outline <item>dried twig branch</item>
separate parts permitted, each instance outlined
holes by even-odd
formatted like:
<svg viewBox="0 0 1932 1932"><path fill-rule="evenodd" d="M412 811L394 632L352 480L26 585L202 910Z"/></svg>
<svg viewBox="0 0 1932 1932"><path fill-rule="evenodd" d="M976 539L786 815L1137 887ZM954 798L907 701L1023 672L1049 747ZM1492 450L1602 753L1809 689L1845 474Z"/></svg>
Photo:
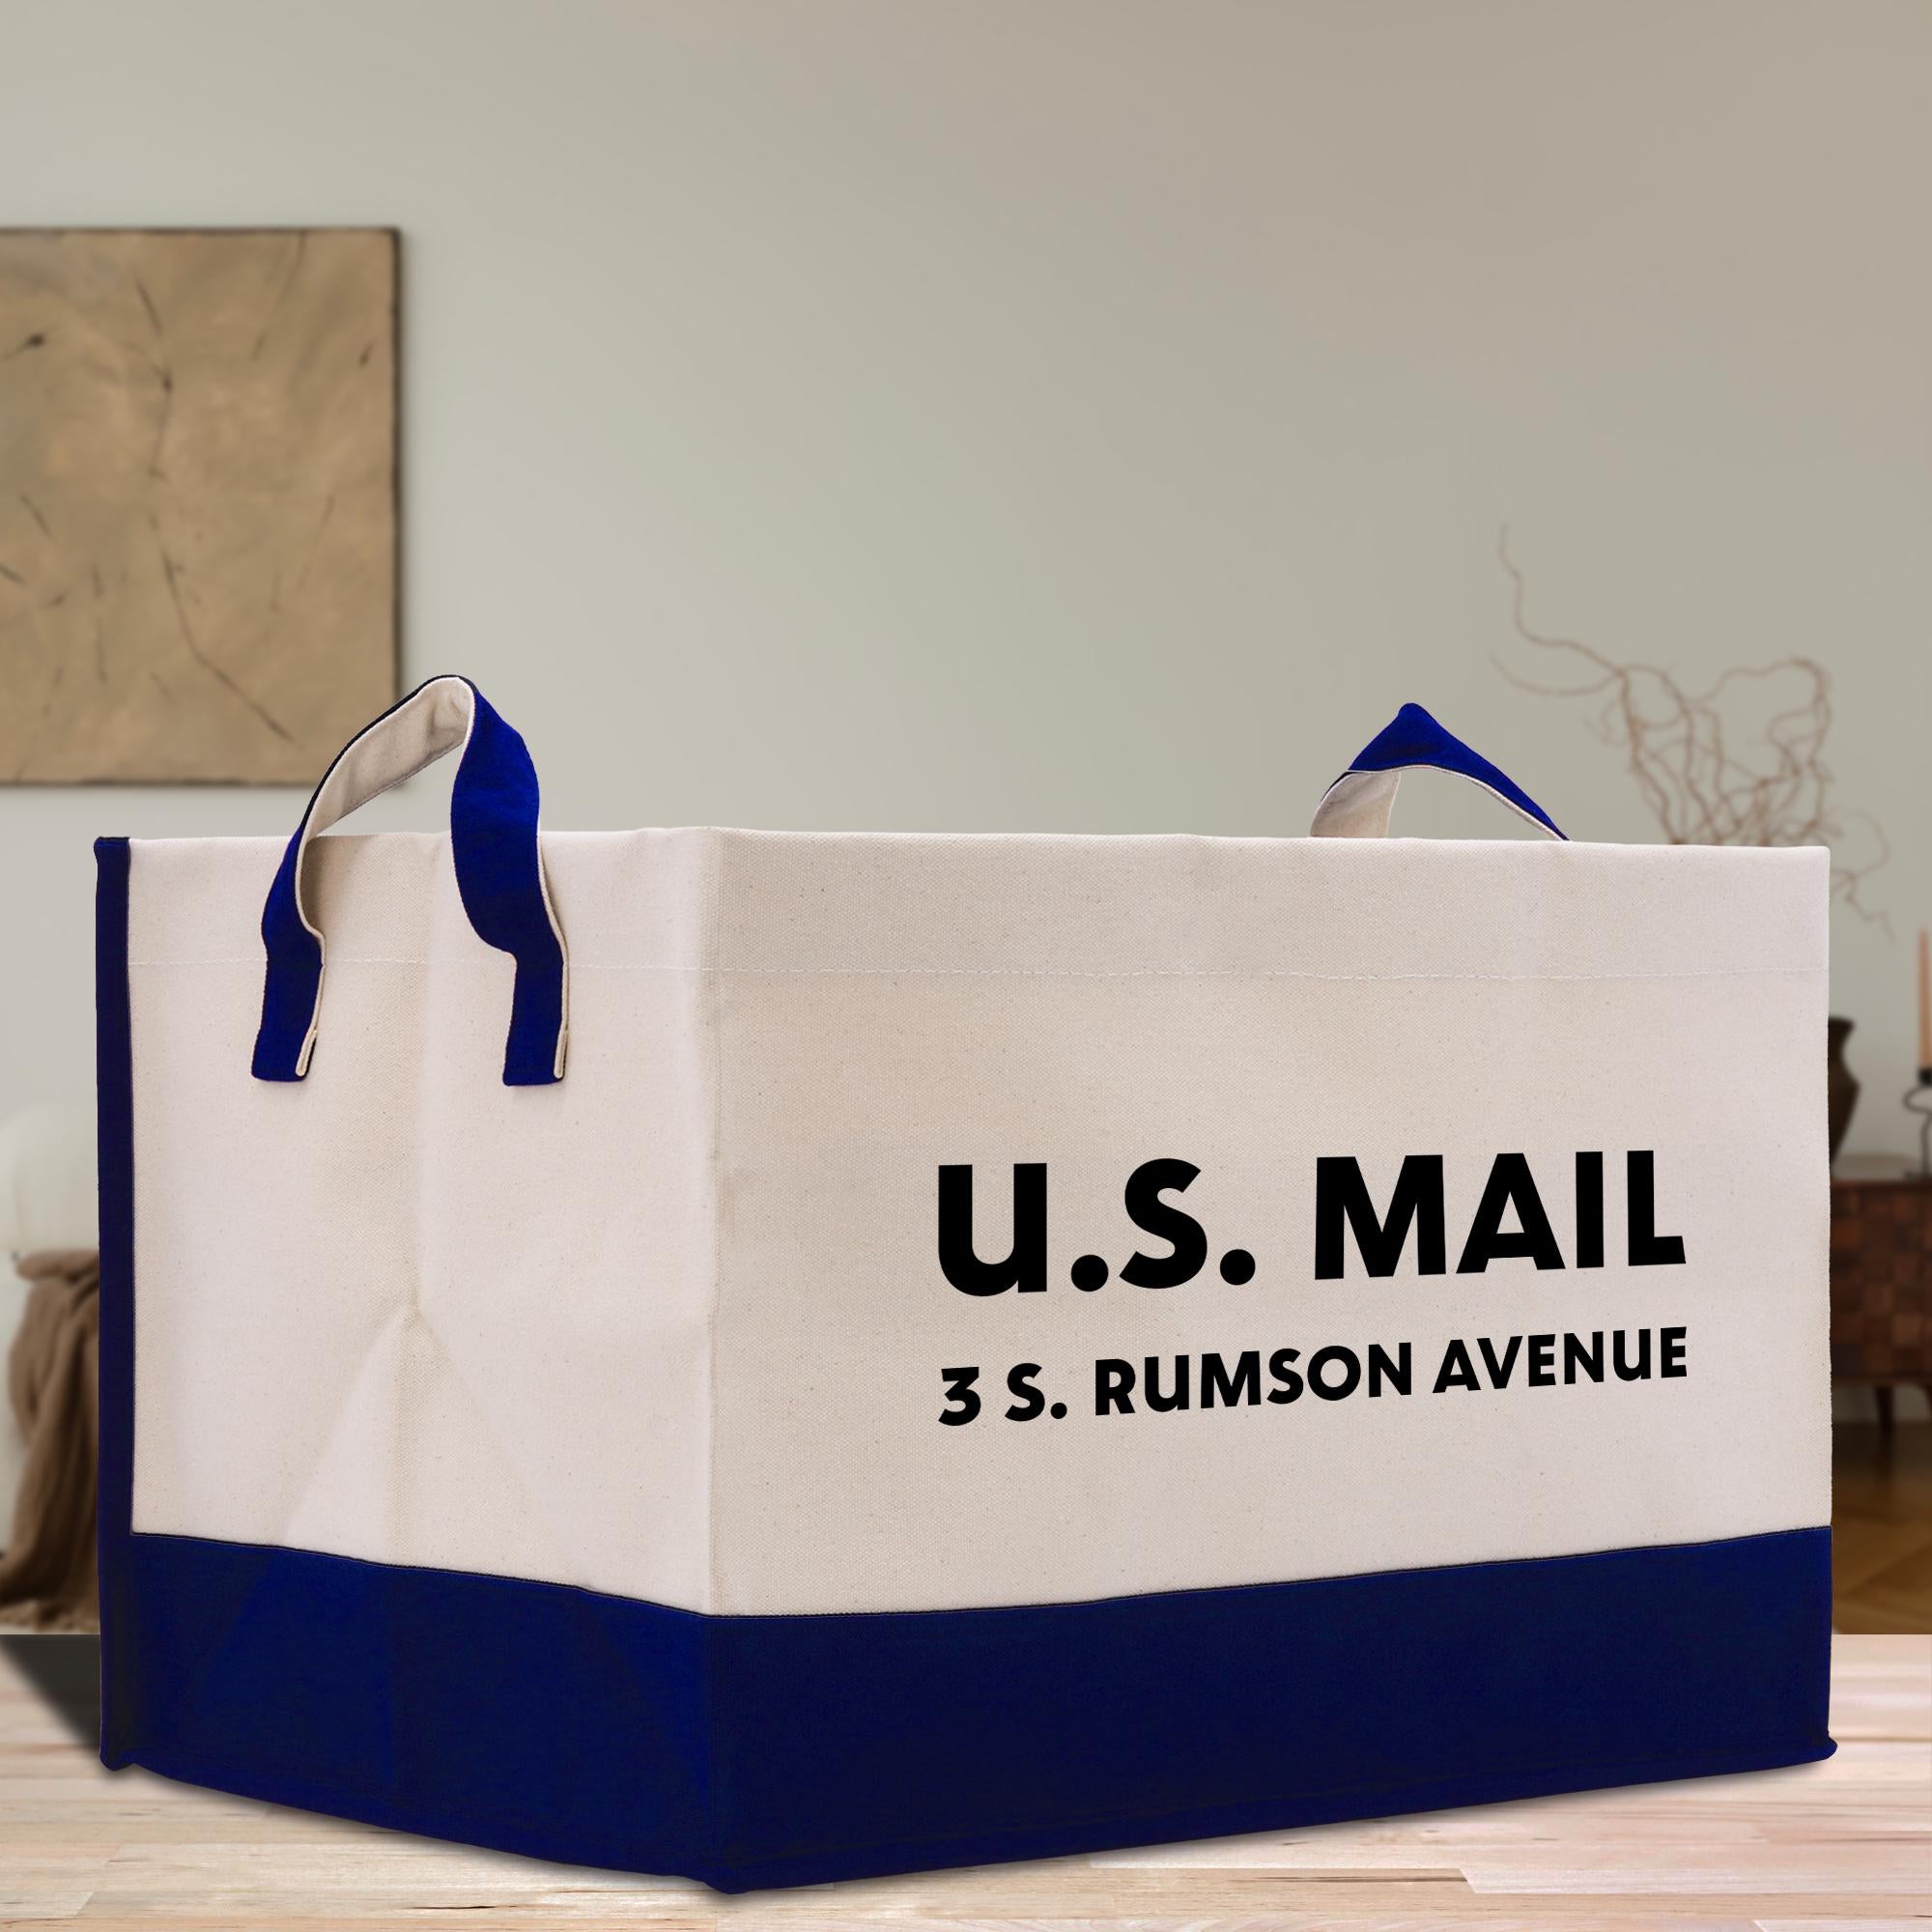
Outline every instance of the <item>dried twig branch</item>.
<svg viewBox="0 0 1932 1932"><path fill-rule="evenodd" d="M1618 662L1591 644L1536 629L1526 620L1526 580L1510 554L1507 526L1499 536L1498 557L1513 585L1512 621L1520 639L1576 668L1574 682L1541 682L1525 676L1498 656L1497 668L1520 688L1545 696L1593 699L1589 727L1603 743L1620 752L1667 842L1782 846L1821 842L1831 848L1833 895L1890 936L1889 919L1864 902L1864 886L1890 855L1884 830L1868 813L1841 811L1835 803L1833 772L1821 755L1833 718L1830 675L1816 661L1798 656L1726 671L1704 691L1690 690L1662 666ZM1786 687L1792 696L1754 728L1740 733L1727 716L1756 688ZM1877 850L1858 863L1845 856L1854 825L1864 828Z"/></svg>

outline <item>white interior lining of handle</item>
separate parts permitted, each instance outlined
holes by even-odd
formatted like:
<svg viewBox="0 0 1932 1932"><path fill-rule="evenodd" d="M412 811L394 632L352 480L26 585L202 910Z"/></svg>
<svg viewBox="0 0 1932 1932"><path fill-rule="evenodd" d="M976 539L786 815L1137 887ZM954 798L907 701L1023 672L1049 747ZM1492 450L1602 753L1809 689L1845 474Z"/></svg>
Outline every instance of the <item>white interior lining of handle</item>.
<svg viewBox="0 0 1932 1932"><path fill-rule="evenodd" d="M1341 838L1386 838L1403 769L1445 769L1418 762L1412 765L1375 771L1350 771L1336 780L1321 797L1311 823L1310 836ZM1458 772L1454 775L1489 793L1548 838L1561 842L1558 833L1481 779Z"/></svg>
<svg viewBox="0 0 1932 1932"><path fill-rule="evenodd" d="M466 747L474 723L474 694L465 679L452 675L430 680L393 710L364 727L337 756L318 787L302 825L294 870L294 896L298 917L317 944L321 957L310 1015L297 1065L297 1078L305 1078L319 1032L319 1018L327 968L327 940L308 913L303 888L310 840L373 798L414 776L453 748Z"/></svg>
<svg viewBox="0 0 1932 1932"><path fill-rule="evenodd" d="M467 747L475 717L473 691L462 678L451 675L431 680L392 711L364 727L340 753L320 783L301 830L295 875L297 908L306 927L320 942L324 937L308 917L303 892L304 864L310 840L376 797L413 777L449 751Z"/></svg>
<svg viewBox="0 0 1932 1932"><path fill-rule="evenodd" d="M314 999L297 1065L297 1078L305 1078L317 1038L327 963L327 938L309 915L304 893L305 868L311 838L341 821L369 800L409 780L451 750L467 746L475 720L474 693L463 678L449 674L429 681L391 711L364 727L338 755L318 787L301 828L294 873L295 903L298 916L322 953Z"/></svg>

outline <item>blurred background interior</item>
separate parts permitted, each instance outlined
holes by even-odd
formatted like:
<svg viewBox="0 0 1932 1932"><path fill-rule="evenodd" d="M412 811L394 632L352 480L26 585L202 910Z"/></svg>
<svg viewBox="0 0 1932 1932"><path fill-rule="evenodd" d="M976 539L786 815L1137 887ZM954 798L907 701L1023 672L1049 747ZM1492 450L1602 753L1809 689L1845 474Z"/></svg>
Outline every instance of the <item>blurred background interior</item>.
<svg viewBox="0 0 1932 1932"><path fill-rule="evenodd" d="M339 0L330 5L9 5L9 102L0 129L0 1623L70 1634L93 1627L92 838L288 832L327 757L356 726L432 670L472 672L537 748L551 824L1299 834L1325 780L1406 698L1424 701L1589 839L1829 843L1834 854L1833 1031L1817 1048L1835 1151L1832 1257L1840 1628L1932 1629L1932 1197L1907 1095L1932 1062L1921 930L1932 919L1926 733L1932 668L1932 256L1923 245L1932 12L1877 0L1278 5L630 5L627 0ZM1403 830L1510 837L1482 802L1418 781ZM362 813L355 830L438 822L430 779Z"/></svg>

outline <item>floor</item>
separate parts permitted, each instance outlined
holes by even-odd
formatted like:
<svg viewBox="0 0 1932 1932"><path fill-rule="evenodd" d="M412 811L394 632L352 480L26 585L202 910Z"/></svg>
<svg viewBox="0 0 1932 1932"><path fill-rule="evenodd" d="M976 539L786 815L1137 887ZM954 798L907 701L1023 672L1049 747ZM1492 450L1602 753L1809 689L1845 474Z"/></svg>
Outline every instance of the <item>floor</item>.
<svg viewBox="0 0 1932 1932"><path fill-rule="evenodd" d="M1887 1441L1876 1425L1841 1424L1834 1430L1833 1512L1834 1624L1840 1632L1862 1633L1932 1632L1932 1428L1920 1423L1901 1425Z"/></svg>
<svg viewBox="0 0 1932 1932"><path fill-rule="evenodd" d="M177 1785L135 1769L107 1775L93 1756L95 1643L87 1637L0 1639L0 1927L75 1926L89 1932L164 1925L201 1932L405 1928L773 1927L794 1932L891 1926L896 1932L1074 1932L1086 1927L1188 1932L1193 1928L1335 1928L1337 1932L1449 1927L1809 1932L1932 1920L1932 1636L1843 1636L1834 1647L1833 1759L1786 1771L1645 1787L1176 1847L724 1899L684 1884L535 1863L358 1827Z"/></svg>

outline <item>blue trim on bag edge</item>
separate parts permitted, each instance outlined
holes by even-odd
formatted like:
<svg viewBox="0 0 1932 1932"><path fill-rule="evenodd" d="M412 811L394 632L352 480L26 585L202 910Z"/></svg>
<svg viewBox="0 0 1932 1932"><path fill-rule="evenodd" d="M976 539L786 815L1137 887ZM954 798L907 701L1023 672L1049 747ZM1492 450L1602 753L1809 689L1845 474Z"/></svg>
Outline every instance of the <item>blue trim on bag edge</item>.
<svg viewBox="0 0 1932 1932"><path fill-rule="evenodd" d="M128 1718L135 1688L116 1673L106 1632L132 1614L126 1560L131 1530L133 1396L133 1180L130 1018L128 957L130 848L127 838L97 838L96 951L97 1126L100 1279L98 1380L97 1558L102 1633L100 1677L102 1742Z"/></svg>
<svg viewBox="0 0 1932 1932"><path fill-rule="evenodd" d="M131 1533L133 1189L127 840L98 840L97 986L101 1268L99 1530L103 1761L384 1826L574 1862L688 1875L726 1891L1079 1852L1814 1761L1828 1755L1830 1530L1804 1529L1707 1543L1033 1606L776 1617L713 1617L558 1584L365 1562L318 1552ZM1329 1767L1310 1787L1246 1795L1300 1761ZM1380 1775L1332 1778L1344 1753Z"/></svg>
<svg viewBox="0 0 1932 1932"><path fill-rule="evenodd" d="M123 1722L102 1757L257 1798L570 1862L687 1875L727 1891L1065 1853L1805 1762L1827 1756L1830 1532L1813 1528L1702 1544L1030 1606L804 1616L711 1616L563 1585L184 1537L135 1534L128 1551L140 1618L114 1637L118 1659L143 1688L137 1724Z"/></svg>

